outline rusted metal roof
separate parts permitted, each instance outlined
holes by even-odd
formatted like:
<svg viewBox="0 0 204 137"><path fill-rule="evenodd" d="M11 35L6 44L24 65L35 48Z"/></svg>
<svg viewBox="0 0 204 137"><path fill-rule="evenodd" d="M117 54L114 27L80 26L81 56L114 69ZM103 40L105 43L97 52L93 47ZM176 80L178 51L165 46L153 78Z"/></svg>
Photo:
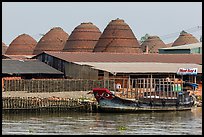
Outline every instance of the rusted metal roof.
<svg viewBox="0 0 204 137"><path fill-rule="evenodd" d="M5 54L10 55L32 55L35 47L37 43L38 42L29 35L27 34L22 34L20 35L13 40L7 49L5 53Z"/></svg>
<svg viewBox="0 0 204 137"><path fill-rule="evenodd" d="M8 47L7 47L5 43L2 42L2 55L5 54L6 51Z"/></svg>
<svg viewBox="0 0 204 137"><path fill-rule="evenodd" d="M113 74L120 73L177 73L178 69L181 68L196 68L198 69L197 73L202 73L202 65L194 64L176 63L166 63L148 62L110 62L100 62L102 63L96 62L73 62L80 65L86 65L90 66L95 69L101 70L109 72Z"/></svg>
<svg viewBox="0 0 204 137"><path fill-rule="evenodd" d="M181 33L177 39L176 39L172 45L172 47L175 46L183 45L187 44L198 43L199 42L192 34L188 33Z"/></svg>
<svg viewBox="0 0 204 137"><path fill-rule="evenodd" d="M45 52L41 54L47 54L66 61L71 62L152 62L171 63L185 63L202 64L202 55L200 54L154 54L156 53L150 54L146 54L142 53L138 54L132 53L119 53L99 52L56 52ZM35 58L36 56L32 57Z"/></svg>
<svg viewBox="0 0 204 137"><path fill-rule="evenodd" d="M55 27L53 28L44 35L37 44L35 49L34 50L34 54L36 55L42 53L44 51L62 51L67 40L69 36L62 28L58 27Z"/></svg>
<svg viewBox="0 0 204 137"><path fill-rule="evenodd" d="M101 34L101 32L98 27L96 27L93 23L89 22L85 23L82 23L73 30L66 43L64 47L63 51L76 52L92 52Z"/></svg>
<svg viewBox="0 0 204 137"><path fill-rule="evenodd" d="M104 30L99 39L93 51L94 52L107 52L124 53L142 53L141 47L138 41L128 24L124 22L125 21L121 19L117 19L111 21Z"/></svg>
<svg viewBox="0 0 204 137"><path fill-rule="evenodd" d="M146 40L142 43L141 47L143 51L143 52L148 53L159 53L159 50L157 49L161 48L165 48L167 47L165 43L157 36L150 36L146 39L148 40ZM147 50L149 51L146 51Z"/></svg>

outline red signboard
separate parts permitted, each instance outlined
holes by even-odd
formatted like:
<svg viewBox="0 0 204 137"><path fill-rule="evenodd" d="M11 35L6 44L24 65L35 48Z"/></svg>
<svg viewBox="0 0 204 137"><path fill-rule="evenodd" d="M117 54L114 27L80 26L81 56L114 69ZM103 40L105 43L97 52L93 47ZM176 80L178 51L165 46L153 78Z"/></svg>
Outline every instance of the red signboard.
<svg viewBox="0 0 204 137"><path fill-rule="evenodd" d="M197 75L198 68L179 68L177 72L177 74L182 75Z"/></svg>

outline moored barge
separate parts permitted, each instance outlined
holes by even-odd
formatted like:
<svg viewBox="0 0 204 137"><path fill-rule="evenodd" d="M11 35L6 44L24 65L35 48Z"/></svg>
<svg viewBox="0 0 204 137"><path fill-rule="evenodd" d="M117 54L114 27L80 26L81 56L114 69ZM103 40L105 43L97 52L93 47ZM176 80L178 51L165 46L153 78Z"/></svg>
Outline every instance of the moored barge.
<svg viewBox="0 0 204 137"><path fill-rule="evenodd" d="M150 89L150 91L146 90L140 91L138 88L134 90L134 94L135 94L134 98L125 98L120 96L120 93L111 91L109 89L105 88L93 88L93 92L92 92L97 101L99 106L99 110L105 112L130 112L151 111L174 111L191 110L192 107L195 103L195 98L193 95L189 95L189 92L185 91L186 90L179 89L179 91L173 91L173 88L176 88L171 84L167 84L169 88L170 89L166 88L165 87L164 83L162 86L160 85L155 85L151 87L155 87L154 89ZM164 87L165 88L157 88L159 87ZM168 89L167 91L165 90Z"/></svg>

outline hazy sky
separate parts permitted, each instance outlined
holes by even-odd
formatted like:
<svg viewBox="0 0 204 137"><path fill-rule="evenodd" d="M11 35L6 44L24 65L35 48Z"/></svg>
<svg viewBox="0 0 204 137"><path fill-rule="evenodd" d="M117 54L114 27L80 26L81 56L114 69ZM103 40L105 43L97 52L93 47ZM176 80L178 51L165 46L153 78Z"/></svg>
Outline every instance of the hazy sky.
<svg viewBox="0 0 204 137"><path fill-rule="evenodd" d="M197 27L202 25L202 2L2 2L2 40L7 46L19 35L24 33L28 34L38 41L39 41L42 36L39 34L44 34L48 32L51 28L56 27L60 27L66 32L70 35L74 28L79 25L83 22L91 22L99 28L102 33L103 31L110 21L118 18L123 19L130 27L138 40L147 33L151 35L157 35L166 43L174 41L182 30L186 30L188 32L193 34L198 40L202 34L202 29L196 29ZM168 34L172 34L169 38L164 36Z"/></svg>

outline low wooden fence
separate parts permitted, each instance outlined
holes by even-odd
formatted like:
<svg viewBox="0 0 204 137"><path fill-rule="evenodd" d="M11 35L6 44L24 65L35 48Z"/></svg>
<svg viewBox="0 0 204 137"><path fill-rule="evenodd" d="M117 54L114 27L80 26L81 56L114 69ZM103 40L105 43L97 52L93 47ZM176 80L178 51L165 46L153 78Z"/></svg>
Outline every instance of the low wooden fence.
<svg viewBox="0 0 204 137"><path fill-rule="evenodd" d="M4 92L5 91L18 91L37 92L53 92L72 91L89 91L93 89L94 88L107 88L111 90L114 90L114 80L92 80L70 79L36 79L26 80L22 79L20 80L4 80L4 84L2 88Z"/></svg>
<svg viewBox="0 0 204 137"><path fill-rule="evenodd" d="M183 87L182 88L182 83L178 82L179 81L174 81L174 79L169 79L169 80L162 78L139 78L135 79L121 79L120 81L120 85L121 85L119 89L116 90L120 92L116 92L117 95L124 98L130 98L135 99L135 98L139 100L141 98L175 98L178 96L178 92L182 91ZM118 79L117 81L119 81Z"/></svg>

